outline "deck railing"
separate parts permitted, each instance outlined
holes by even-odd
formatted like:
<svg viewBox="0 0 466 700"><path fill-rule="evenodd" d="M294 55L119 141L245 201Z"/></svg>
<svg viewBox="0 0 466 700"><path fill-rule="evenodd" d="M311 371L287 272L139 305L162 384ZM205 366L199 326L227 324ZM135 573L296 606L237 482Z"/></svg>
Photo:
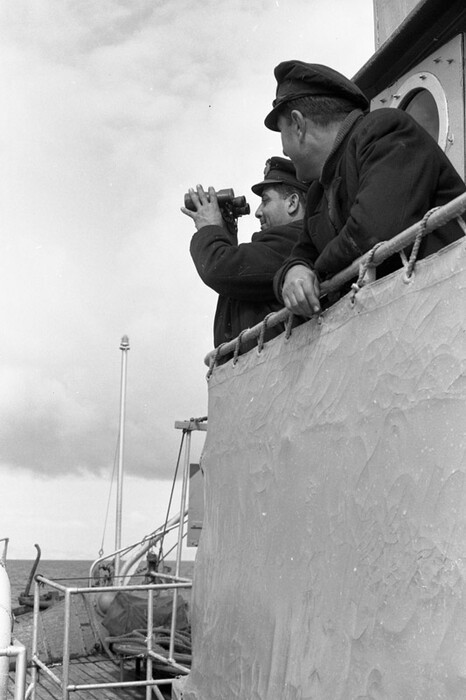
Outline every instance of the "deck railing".
<svg viewBox="0 0 466 700"><path fill-rule="evenodd" d="M63 700L68 700L70 692L83 690L146 687L146 700L150 699L152 691L159 700L164 700L158 686L172 684L173 677L156 679L152 678L152 666L154 660L162 662L179 674L189 673L189 668L175 661L171 643L168 658L153 651L152 644L154 627L153 616L154 592L171 590L174 594L174 606L176 602L176 594L179 589L189 589L193 586L190 579L160 574L159 576L167 579L167 583L145 584L134 584L122 586L88 587L68 587L40 575L36 576L34 592L34 618L31 660L32 664L32 679L26 695L35 700L39 671L43 672L61 691ZM146 660L146 680L125 681L79 684L70 683L70 643L72 596L80 594L91 595L126 591L147 592L147 624L145 642L145 647L141 647L141 654ZM40 585L47 585L64 594L63 658L61 679L39 658L38 647L38 639L40 604ZM14 700L20 700L19 696Z"/></svg>
<svg viewBox="0 0 466 700"><path fill-rule="evenodd" d="M13 639L13 643L4 648L0 648L0 657L5 657L7 660L13 658L15 661L15 675L14 700L23 700L26 696L26 684L27 662L27 652L26 648L22 643L15 639Z"/></svg>
<svg viewBox="0 0 466 700"><path fill-rule="evenodd" d="M207 431L206 417L187 421L175 421L175 428L183 431L185 441L184 448L180 512L183 516L177 515L137 543L121 549L95 561L90 568L88 586L69 587L40 575L35 577L32 652L32 679L26 695L35 700L39 671L43 672L61 690L63 699L67 700L70 692L75 691L108 688L123 688L145 686L147 700L151 697L151 693L164 700L158 686L172 684L173 678L152 679L152 661L162 662L179 675L188 673L190 669L175 660L175 649L178 601L178 590L192 588L192 580L180 576L187 511L191 440L192 431ZM147 592L147 627L144 646L140 645L141 650L140 655L146 659L146 679L139 681L126 681L78 685L70 683L70 660L71 602L74 595L91 595L122 592ZM63 659L62 679L58 677L44 661L39 658L38 647L38 639L40 604L40 588L44 584L64 594ZM157 583L145 584L135 584L130 582L133 568L151 548L170 532L178 528L175 575L158 572L154 575ZM160 591L173 591L173 596L168 653L166 657L155 652L152 647L154 593ZM106 561L112 562L116 554L125 555L126 560L114 585L95 585L94 581L100 564Z"/></svg>
<svg viewBox="0 0 466 700"><path fill-rule="evenodd" d="M26 683L27 652L25 646L15 639L11 642L12 617L11 612L11 588L6 566L7 553L9 538L0 538L0 543L3 543L3 550L0 556L0 637L1 643L6 645L0 648L0 700L4 700L8 693L9 671L9 659L15 658L15 679L14 700L24 700Z"/></svg>
<svg viewBox="0 0 466 700"><path fill-rule="evenodd" d="M375 279L375 268L392 255L399 252L408 282L411 278L416 260L418 249L418 245L423 237L454 219L462 231L466 236L466 224L461 215L466 211L466 194L462 194L444 205L435 208L427 212L421 221L416 223L390 239L379 243L362 256L352 262L348 267L322 283L320 290L321 297L337 291L354 279L358 278L356 285L361 286ZM209 377L220 358L234 352L237 358L242 342L257 340L259 353L262 347L261 339L266 329L282 323L291 324L293 314L285 308L273 313L261 322L250 328L243 330L238 337L217 347L208 353L204 360L205 364L209 367ZM404 254L403 249L414 243L413 253L409 261Z"/></svg>

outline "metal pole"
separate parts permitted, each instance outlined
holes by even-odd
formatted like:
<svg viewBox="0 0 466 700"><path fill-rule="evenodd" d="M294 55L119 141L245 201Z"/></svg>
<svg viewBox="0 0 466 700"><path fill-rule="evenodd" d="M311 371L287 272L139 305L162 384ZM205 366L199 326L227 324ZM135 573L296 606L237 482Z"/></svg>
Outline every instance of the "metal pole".
<svg viewBox="0 0 466 700"><path fill-rule="evenodd" d="M7 558L7 552L8 548L9 538L0 538L0 542L4 542L3 551L1 558L1 561L6 564Z"/></svg>
<svg viewBox="0 0 466 700"><path fill-rule="evenodd" d="M39 621L40 599L39 582L35 578L34 585L34 596L33 619L32 653L31 653L33 662L32 667L31 679L32 687L32 700L35 700L38 678L38 669L35 660L38 655L38 631Z"/></svg>
<svg viewBox="0 0 466 700"><path fill-rule="evenodd" d="M114 579L117 584L120 570L120 561L121 535L122 513L123 481L124 434L125 422L126 384L126 375L127 353L130 348L128 336L124 335L121 340L120 349L122 351L121 368L120 403L120 417L119 438L118 461L117 495L116 512L115 547L116 552L115 559L115 566Z"/></svg>
<svg viewBox="0 0 466 700"><path fill-rule="evenodd" d="M147 636L146 640L147 648L146 673L146 680L148 681L152 680L152 660L149 653L152 651L153 631L153 590L149 590L148 593L147 622L147 627L146 632ZM149 684L146 688L146 700L150 700L152 692Z"/></svg>
<svg viewBox="0 0 466 700"><path fill-rule="evenodd" d="M186 435L185 456L182 487L180 511L180 520L179 526L175 576L179 576L182 554L184 522L184 516L181 515L185 513L189 475L190 452L191 446L191 430L187 430ZM175 588L173 596L173 604L169 650L169 661L174 661L174 652L177 610L178 596L178 592Z"/></svg>
<svg viewBox="0 0 466 700"><path fill-rule="evenodd" d="M26 647L15 639L12 648L16 657L15 674L15 683L14 700L24 700L26 687L27 659L27 654Z"/></svg>
<svg viewBox="0 0 466 700"><path fill-rule="evenodd" d="M64 633L63 653L62 672L62 700L68 700L69 696L68 686L69 684L70 656L70 639L71 617L71 596L70 591L68 588L65 592L65 610Z"/></svg>
<svg viewBox="0 0 466 700"><path fill-rule="evenodd" d="M0 560L0 647L3 649L8 647L11 643L12 618L11 607L11 588L5 562ZM0 696L1 700L6 700L8 695L9 671L9 658L0 654Z"/></svg>

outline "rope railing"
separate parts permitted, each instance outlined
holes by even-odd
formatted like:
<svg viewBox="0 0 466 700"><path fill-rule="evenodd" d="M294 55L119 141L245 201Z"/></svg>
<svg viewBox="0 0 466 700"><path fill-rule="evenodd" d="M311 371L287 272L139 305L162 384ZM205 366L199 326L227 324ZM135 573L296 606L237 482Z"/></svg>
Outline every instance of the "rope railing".
<svg viewBox="0 0 466 700"><path fill-rule="evenodd" d="M400 254L405 272L405 278L409 281L413 272L421 239L430 232L437 229L455 218L463 233L466 236L466 224L461 216L466 210L466 192L446 204L428 211L421 221L414 224L389 240L378 243L371 249L329 280L322 283L320 289L321 297L337 291L356 277L357 281L353 286L353 292L357 292L367 279L371 279L370 270L376 267L396 253ZM250 328L243 330L238 337L219 346L207 354L203 362L210 368L207 375L209 379L220 357L235 352L234 358L236 364L241 343L259 338L258 348L260 352L264 344L263 338L265 333L264 324L268 329L281 323L285 323L289 337L293 316L291 312L284 308L274 313L270 314L261 322ZM415 246L408 262L403 249L414 242Z"/></svg>

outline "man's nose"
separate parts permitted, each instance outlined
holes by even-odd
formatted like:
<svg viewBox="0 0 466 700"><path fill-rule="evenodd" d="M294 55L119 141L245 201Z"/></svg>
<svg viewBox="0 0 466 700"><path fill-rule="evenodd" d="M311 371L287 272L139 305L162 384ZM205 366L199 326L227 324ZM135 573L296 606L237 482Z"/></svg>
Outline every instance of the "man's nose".
<svg viewBox="0 0 466 700"><path fill-rule="evenodd" d="M257 209L254 215L256 218L260 219L262 214L262 203Z"/></svg>

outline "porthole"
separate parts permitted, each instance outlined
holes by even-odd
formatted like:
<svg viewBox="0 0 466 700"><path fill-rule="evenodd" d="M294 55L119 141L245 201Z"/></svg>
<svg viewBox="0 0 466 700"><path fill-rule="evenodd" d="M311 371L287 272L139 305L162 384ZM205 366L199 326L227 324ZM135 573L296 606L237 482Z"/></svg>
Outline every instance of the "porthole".
<svg viewBox="0 0 466 700"><path fill-rule="evenodd" d="M400 107L414 118L438 143L439 140L439 115L437 105L434 98L430 92L426 89L422 89L417 91L412 91L406 98Z"/></svg>
<svg viewBox="0 0 466 700"><path fill-rule="evenodd" d="M392 95L391 107L396 107L404 110L408 113L431 134L444 151L446 147L448 134L448 113L446 96L440 81L431 72L415 73L398 86L396 94Z"/></svg>

